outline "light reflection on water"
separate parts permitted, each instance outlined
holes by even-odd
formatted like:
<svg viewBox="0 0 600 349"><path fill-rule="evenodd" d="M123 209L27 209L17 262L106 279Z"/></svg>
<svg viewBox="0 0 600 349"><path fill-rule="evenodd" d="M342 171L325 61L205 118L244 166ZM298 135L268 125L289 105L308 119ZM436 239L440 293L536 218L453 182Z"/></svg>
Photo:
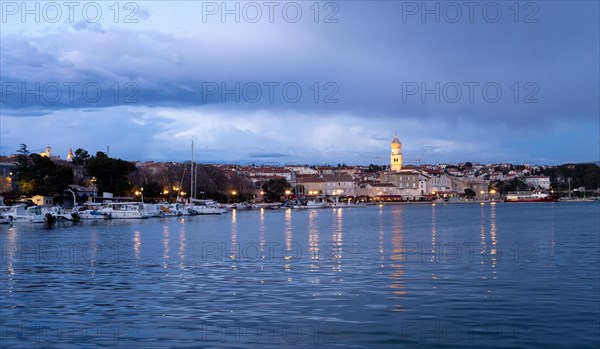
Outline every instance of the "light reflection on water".
<svg viewBox="0 0 600 349"><path fill-rule="evenodd" d="M84 222L52 228L21 225L0 227L1 259L0 291L1 299L0 336L2 347L67 347L72 346L129 347L287 347L298 344L310 347L513 347L588 346L598 341L598 261L597 206L572 204L510 205L501 203L480 205L440 205L371 207L355 209L233 211L224 216L172 218L138 221ZM42 343L38 331L47 331L58 323L65 327L98 325L100 337L81 331L66 337L64 330ZM106 323L130 329L115 341L105 336L116 331ZM280 333L293 327L297 341ZM178 263L171 262L171 253L177 253Z"/></svg>
<svg viewBox="0 0 600 349"><path fill-rule="evenodd" d="M334 261L333 270L336 272L342 272L343 246L343 208L338 208L334 210L332 232L332 254Z"/></svg>
<svg viewBox="0 0 600 349"><path fill-rule="evenodd" d="M391 258L392 262L391 266L393 271L391 275L392 283L391 287L393 291L394 298L400 298L399 296L405 295L408 292L405 290L403 278L404 274L404 261L406 257L406 253L404 241L402 221L403 212L403 208L399 207L392 211L392 254ZM394 310L402 310L402 307L398 305Z"/></svg>
<svg viewBox="0 0 600 349"><path fill-rule="evenodd" d="M163 226L162 239L163 251L162 255L163 261L163 268L168 268L168 261L170 257L169 252L170 233L169 228L168 226Z"/></svg>
<svg viewBox="0 0 600 349"><path fill-rule="evenodd" d="M186 225L182 224L179 231L179 250L178 248L179 264L180 268L184 268L185 266L186 242Z"/></svg>
<svg viewBox="0 0 600 349"><path fill-rule="evenodd" d="M310 266L312 272L318 271L320 258L319 253L319 230L317 221L319 210L311 210L309 214L309 251L310 257L312 262Z"/></svg>

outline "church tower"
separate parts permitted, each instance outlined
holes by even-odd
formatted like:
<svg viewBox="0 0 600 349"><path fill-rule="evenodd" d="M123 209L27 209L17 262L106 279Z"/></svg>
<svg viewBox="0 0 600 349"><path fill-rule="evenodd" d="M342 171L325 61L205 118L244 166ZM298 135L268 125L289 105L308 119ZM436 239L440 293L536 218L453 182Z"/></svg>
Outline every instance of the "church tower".
<svg viewBox="0 0 600 349"><path fill-rule="evenodd" d="M397 136L397 131L393 140L391 144L390 165L391 172L392 171L399 172L402 168L402 145Z"/></svg>
<svg viewBox="0 0 600 349"><path fill-rule="evenodd" d="M66 158L67 163L68 162L72 162L73 160L74 155L72 149L73 148L70 148Z"/></svg>

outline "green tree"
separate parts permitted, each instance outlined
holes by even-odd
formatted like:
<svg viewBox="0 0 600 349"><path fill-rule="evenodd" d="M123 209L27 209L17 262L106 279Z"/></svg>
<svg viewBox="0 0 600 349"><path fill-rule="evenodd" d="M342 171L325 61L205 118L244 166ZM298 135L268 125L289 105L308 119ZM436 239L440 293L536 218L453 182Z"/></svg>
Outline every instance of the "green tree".
<svg viewBox="0 0 600 349"><path fill-rule="evenodd" d="M161 184L157 182L152 182L145 184L143 187L143 191L144 199L147 201L152 202L156 202L161 200L162 196L163 188Z"/></svg>
<svg viewBox="0 0 600 349"><path fill-rule="evenodd" d="M303 184L298 184L294 186L293 192L294 192L296 196L304 195L306 194L306 190Z"/></svg>
<svg viewBox="0 0 600 349"><path fill-rule="evenodd" d="M85 150L81 148L77 148L79 149L75 150L73 160L72 158L72 163L76 165L84 165L85 161L89 159L90 157L89 153Z"/></svg>
<svg viewBox="0 0 600 349"><path fill-rule="evenodd" d="M96 183L100 191L105 192L111 192L116 195L124 195L130 191L132 187L128 180L129 173L136 171L136 166L132 163L124 160L111 158L107 156L104 152L97 152L96 156L91 157L86 161L85 168L88 175L96 178Z"/></svg>
<svg viewBox="0 0 600 349"><path fill-rule="evenodd" d="M555 167L544 169L542 173L550 177L552 187L562 189L567 189L569 185L569 179L571 179L571 188L584 187L589 190L594 190L600 188L600 166L592 163L587 163L585 164L566 164Z"/></svg>
<svg viewBox="0 0 600 349"><path fill-rule="evenodd" d="M275 179L271 179L263 184L262 188L268 201L280 201L284 195L286 190L290 190L291 186L290 185L285 178L279 178Z"/></svg>
<svg viewBox="0 0 600 349"><path fill-rule="evenodd" d="M71 168L58 165L48 158L35 154L30 154L25 144L22 144L18 151L17 164L15 177L19 191L26 195L32 195L36 194L43 195L55 195L63 192L73 180L73 172Z"/></svg>

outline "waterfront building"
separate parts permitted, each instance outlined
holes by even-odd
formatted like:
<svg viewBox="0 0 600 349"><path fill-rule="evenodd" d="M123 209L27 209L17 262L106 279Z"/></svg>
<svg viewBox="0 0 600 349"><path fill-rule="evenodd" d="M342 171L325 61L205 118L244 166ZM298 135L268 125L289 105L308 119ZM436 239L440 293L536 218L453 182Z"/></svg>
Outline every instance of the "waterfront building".
<svg viewBox="0 0 600 349"><path fill-rule="evenodd" d="M378 197L382 198L398 197L400 196L400 192L396 186L390 183L365 182L357 184L356 191L356 196L367 196L373 198Z"/></svg>
<svg viewBox="0 0 600 349"><path fill-rule="evenodd" d="M337 174L333 175L307 176L296 176L295 185L302 185L304 188L304 194L316 193L328 195L349 196L355 196L355 186L353 177L346 174Z"/></svg>
<svg viewBox="0 0 600 349"><path fill-rule="evenodd" d="M427 186L430 177L424 171L416 170L403 170L399 172L393 171L385 171L381 173L380 179L382 183L389 183L394 185L398 190L399 195L408 200L417 200L424 199L428 193Z"/></svg>
<svg viewBox="0 0 600 349"><path fill-rule="evenodd" d="M534 189L538 189L549 190L550 188L550 176L534 175L532 176L526 176L524 177L524 181L529 187L533 187Z"/></svg>

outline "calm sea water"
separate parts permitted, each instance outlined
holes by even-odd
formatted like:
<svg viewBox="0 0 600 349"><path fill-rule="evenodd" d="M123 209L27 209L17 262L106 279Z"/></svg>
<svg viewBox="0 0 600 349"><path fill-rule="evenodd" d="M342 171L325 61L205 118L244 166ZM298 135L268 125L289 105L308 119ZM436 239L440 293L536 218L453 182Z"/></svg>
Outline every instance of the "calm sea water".
<svg viewBox="0 0 600 349"><path fill-rule="evenodd" d="M69 224L50 227L30 225L0 226L1 265L0 276L0 345L4 348L138 347L151 348L183 347L248 348L323 347L356 348L451 348L596 347L600 340L600 212L598 203L506 204L489 205L417 205L315 210L288 210L233 212L225 215Z"/></svg>

